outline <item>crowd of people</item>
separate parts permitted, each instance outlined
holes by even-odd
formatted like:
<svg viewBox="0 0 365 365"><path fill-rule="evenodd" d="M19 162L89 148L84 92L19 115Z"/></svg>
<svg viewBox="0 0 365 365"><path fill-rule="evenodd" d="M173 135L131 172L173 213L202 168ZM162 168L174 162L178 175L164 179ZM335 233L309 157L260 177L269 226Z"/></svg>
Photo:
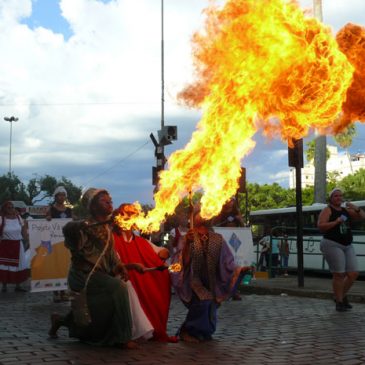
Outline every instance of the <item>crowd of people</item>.
<svg viewBox="0 0 365 365"><path fill-rule="evenodd" d="M213 231L212 226L242 227L244 223L234 197L227 202L218 216L211 220L206 220L201 215L198 203L188 217L186 211L179 211L166 248L154 244L138 232L138 227L132 224L127 228L118 224L114 217L119 215L126 223L140 213L133 204L124 203L114 210L111 197L107 190L90 188L83 194L81 202L88 216L81 220L70 220L63 228L64 242L71 255L71 263L68 275L69 293L54 292L55 297L71 301L71 310L65 314L52 313L49 334L50 338L57 338L59 327L67 327L70 336L95 345L118 346L129 349L137 347L140 340L151 340L165 342L199 342L211 339L217 327L217 311L223 301L237 297L237 289L244 276L253 267L242 267L235 264L233 255L222 235ZM323 234L321 249L333 275L333 288L336 310L341 312L352 308L346 295L359 274L352 244L351 221L365 219L365 212L351 203L342 207L342 190L334 189L329 196L329 204L321 213L318 220L318 227ZM23 241L28 239L26 224L8 200L1 206L0 227L0 277L3 293L8 290L7 284L15 284L15 291L24 291L20 284L29 278L29 266L27 266ZM269 267L276 270L280 266L284 276L288 276L289 242L286 233L280 238L273 234L266 236L259 242L262 246L258 269ZM187 309L187 314L177 333L173 335L167 333L167 325L171 296L175 292ZM72 210L66 206L67 192L64 187L57 187L54 193L54 201L47 213L46 219L72 218Z"/></svg>

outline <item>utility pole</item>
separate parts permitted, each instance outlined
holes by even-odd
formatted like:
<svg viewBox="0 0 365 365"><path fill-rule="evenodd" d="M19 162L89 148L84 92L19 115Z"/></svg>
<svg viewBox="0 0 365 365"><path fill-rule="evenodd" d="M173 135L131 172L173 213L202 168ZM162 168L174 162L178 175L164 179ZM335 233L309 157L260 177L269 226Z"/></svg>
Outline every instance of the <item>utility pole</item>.
<svg viewBox="0 0 365 365"><path fill-rule="evenodd" d="M165 99L164 94L164 0L161 0L161 128L158 132L158 138L157 140L151 132L150 137L155 147L156 166L152 166L152 182L155 186L155 192L158 188L159 174L165 168L166 160L164 153L164 146L171 144L173 140L177 140L177 126L165 126L164 107L164 103Z"/></svg>
<svg viewBox="0 0 365 365"><path fill-rule="evenodd" d="M10 123L10 135L9 152L9 175L13 174L12 173L11 156L12 158L12 126L13 122L17 122L19 119L13 116L9 117L4 117L4 120Z"/></svg>
<svg viewBox="0 0 365 365"><path fill-rule="evenodd" d="M316 130L315 145L314 168L315 168L314 185L314 203L326 203L326 173L327 172L326 165L326 153L327 149L326 136L324 135L319 135ZM314 15L317 19L321 21L323 20L322 13L322 0L313 0L313 5Z"/></svg>
<svg viewBox="0 0 365 365"><path fill-rule="evenodd" d="M165 100L164 93L164 0L161 0L161 130L165 129L164 128L165 123L164 116L164 104ZM164 147L162 144L161 148L161 152L163 156L164 154ZM165 161L163 160L162 170L163 170L165 165Z"/></svg>

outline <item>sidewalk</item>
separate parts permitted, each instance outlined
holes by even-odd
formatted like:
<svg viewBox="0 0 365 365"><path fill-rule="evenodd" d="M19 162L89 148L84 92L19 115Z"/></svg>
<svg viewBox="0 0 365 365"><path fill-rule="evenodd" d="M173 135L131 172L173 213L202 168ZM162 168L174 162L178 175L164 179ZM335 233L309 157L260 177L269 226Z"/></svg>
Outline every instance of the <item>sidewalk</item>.
<svg viewBox="0 0 365 365"><path fill-rule="evenodd" d="M246 294L273 295L287 294L292 296L307 297L323 299L333 299L332 288L332 281L330 277L322 277L304 276L304 287L298 287L298 277L295 275L291 275L287 277L281 276L268 279L253 279L249 285L241 285L240 289L241 293ZM350 301L360 303L365 303L365 281L359 280L355 282L348 295Z"/></svg>

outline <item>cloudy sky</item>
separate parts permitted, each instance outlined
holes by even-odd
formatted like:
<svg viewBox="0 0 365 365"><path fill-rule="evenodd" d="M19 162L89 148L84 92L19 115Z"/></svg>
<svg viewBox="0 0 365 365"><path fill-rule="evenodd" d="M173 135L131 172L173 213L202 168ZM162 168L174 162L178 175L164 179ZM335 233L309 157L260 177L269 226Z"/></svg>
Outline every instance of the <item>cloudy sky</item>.
<svg viewBox="0 0 365 365"><path fill-rule="evenodd" d="M92 186L107 188L112 194L115 204L137 200L143 203L152 203L151 168L155 164L154 147L149 137L152 131L156 136L161 124L161 0L0 0L0 102L1 117L0 130L0 175L7 173L9 168L9 123L2 118L14 116L20 120L13 124L12 155L12 171L26 182L32 178L47 174L58 177L65 176L84 188ZM200 112L188 109L176 103L176 95L192 78L190 38L193 32L201 27L204 19L202 11L208 4L208 0L164 0L165 76L165 124L178 126L178 140L166 148L166 155L185 147L200 118ZM258 132L256 149L241 162L247 167L247 177L250 182L267 183L277 182L288 187L287 146L278 140L266 141ZM324 23L330 25L335 33L346 23L351 22L365 26L365 0L323 0ZM358 136L351 147L354 152L365 150L365 125L358 125ZM301 0L301 6L312 8L312 0Z"/></svg>

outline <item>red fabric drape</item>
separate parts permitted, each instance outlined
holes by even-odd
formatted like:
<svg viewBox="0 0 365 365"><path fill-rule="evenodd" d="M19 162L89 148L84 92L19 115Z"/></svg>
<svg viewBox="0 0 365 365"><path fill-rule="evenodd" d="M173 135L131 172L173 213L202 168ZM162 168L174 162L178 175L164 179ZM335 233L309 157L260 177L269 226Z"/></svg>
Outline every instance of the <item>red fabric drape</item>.
<svg viewBox="0 0 365 365"><path fill-rule="evenodd" d="M166 331L171 295L169 271L151 271L141 275L134 270L130 270L129 275L133 286L136 291L143 309L146 315L154 328L154 339L161 341L168 341L168 337ZM131 242L126 242L121 235L114 234L115 248L123 263L140 263L147 267L154 267L163 265L164 263L154 251L149 242L138 236L134 236Z"/></svg>

